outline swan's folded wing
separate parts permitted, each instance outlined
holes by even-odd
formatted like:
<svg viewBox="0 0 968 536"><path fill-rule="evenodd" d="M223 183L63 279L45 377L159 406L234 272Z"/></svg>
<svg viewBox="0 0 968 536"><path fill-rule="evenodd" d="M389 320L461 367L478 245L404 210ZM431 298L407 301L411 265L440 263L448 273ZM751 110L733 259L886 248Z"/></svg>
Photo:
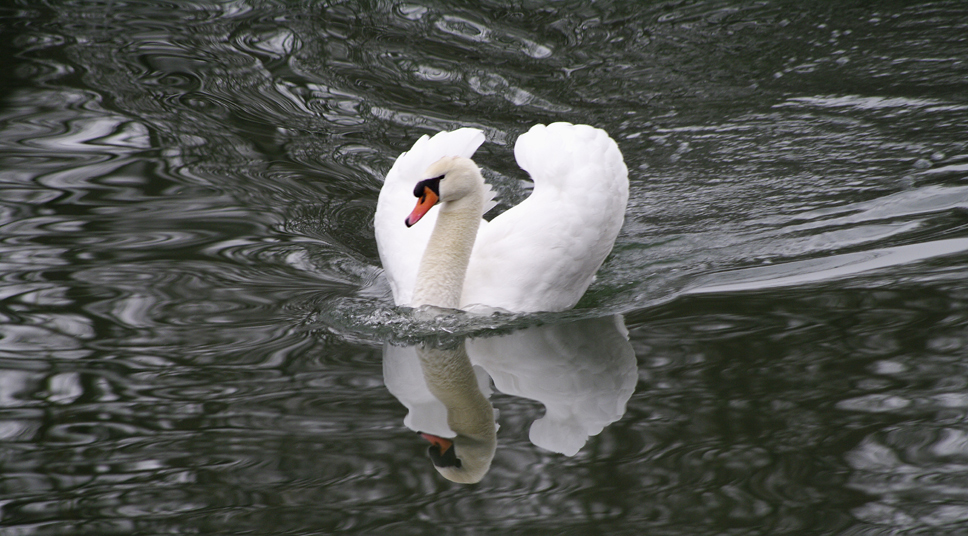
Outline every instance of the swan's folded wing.
<svg viewBox="0 0 968 536"><path fill-rule="evenodd" d="M393 293L397 305L409 304L412 294L420 259L426 247L437 217L438 208L434 208L424 216L418 224L408 229L404 224L405 217L413 210L416 201L413 192L415 186L429 166L444 156L459 156L470 158L485 139L480 129L462 128L454 131L440 132L431 137L425 135L418 140L410 150L400 155L388 173L379 196L374 222L374 231L383 268Z"/></svg>
<svg viewBox="0 0 968 536"><path fill-rule="evenodd" d="M528 199L495 218L479 233L470 262L461 306L482 304L514 311L557 311L573 307L591 283L596 272L610 251L623 223L628 199L628 172L616 143L603 131L586 125L556 124L537 125L518 138L515 148L516 161L534 180L534 189Z"/></svg>

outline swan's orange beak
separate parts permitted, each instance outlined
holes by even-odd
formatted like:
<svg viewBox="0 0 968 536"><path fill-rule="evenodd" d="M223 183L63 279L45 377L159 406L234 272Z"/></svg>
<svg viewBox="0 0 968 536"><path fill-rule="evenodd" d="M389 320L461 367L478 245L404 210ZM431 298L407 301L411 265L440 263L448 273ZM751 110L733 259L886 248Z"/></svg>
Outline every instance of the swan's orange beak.
<svg viewBox="0 0 968 536"><path fill-rule="evenodd" d="M437 436L425 433L419 433L420 436L429 442L434 446L438 447L442 456L444 454L452 447L453 443L451 440Z"/></svg>
<svg viewBox="0 0 968 536"><path fill-rule="evenodd" d="M439 198L437 194L428 186L424 186L424 189L418 200L417 204L409 216L405 219L405 223L408 228L418 222L437 202Z"/></svg>

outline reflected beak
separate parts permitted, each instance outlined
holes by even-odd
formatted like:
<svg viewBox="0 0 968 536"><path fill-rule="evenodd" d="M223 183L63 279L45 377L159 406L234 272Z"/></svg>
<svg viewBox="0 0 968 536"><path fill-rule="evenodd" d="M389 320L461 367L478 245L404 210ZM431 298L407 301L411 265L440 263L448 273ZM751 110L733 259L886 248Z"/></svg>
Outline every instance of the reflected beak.
<svg viewBox="0 0 968 536"><path fill-rule="evenodd" d="M456 457L456 448L451 448L455 445L452 440L429 434L418 432L421 437L431 443L431 445L428 450L428 454L435 466L439 468L448 467L460 469L462 465L462 461Z"/></svg>
<svg viewBox="0 0 968 536"><path fill-rule="evenodd" d="M405 219L405 223L408 228L418 222L437 202L439 198L430 187L425 186L424 190L411 214Z"/></svg>
<svg viewBox="0 0 968 536"><path fill-rule="evenodd" d="M451 440L437 436L425 433L419 433L420 436L426 440L439 449L441 455L445 454L448 450L452 447L453 443Z"/></svg>

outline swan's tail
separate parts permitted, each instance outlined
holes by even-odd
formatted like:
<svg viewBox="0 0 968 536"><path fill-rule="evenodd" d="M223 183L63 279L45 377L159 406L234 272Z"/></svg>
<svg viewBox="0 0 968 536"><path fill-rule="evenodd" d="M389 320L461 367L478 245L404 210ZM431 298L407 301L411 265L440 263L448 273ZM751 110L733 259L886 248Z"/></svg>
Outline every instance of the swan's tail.
<svg viewBox="0 0 968 536"><path fill-rule="evenodd" d="M617 144L602 130L585 125L556 123L546 126L538 124L517 139L514 156L521 167L529 173L535 187L527 199L494 218L479 233L466 277L462 304L484 304L513 311L558 311L573 307L591 283L597 270L610 252L623 223L629 192L628 173Z"/></svg>
<svg viewBox="0 0 968 536"><path fill-rule="evenodd" d="M519 166L530 174L537 188L547 184L557 185L564 190L577 185L567 183L579 180L584 187L590 184L582 171L587 170L608 183L596 185L608 189L613 196L627 199L628 193L627 168L616 143L605 131L586 125L576 125L560 122L547 125L536 125L517 139L514 152Z"/></svg>

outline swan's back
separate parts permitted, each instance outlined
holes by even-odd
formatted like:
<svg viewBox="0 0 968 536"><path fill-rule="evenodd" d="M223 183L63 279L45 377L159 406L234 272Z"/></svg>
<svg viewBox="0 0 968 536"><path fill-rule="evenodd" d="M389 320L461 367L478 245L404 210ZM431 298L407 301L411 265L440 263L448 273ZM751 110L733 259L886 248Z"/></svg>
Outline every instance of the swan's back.
<svg viewBox="0 0 968 536"><path fill-rule="evenodd" d="M518 138L514 154L519 165L530 174L534 184L533 192L525 201L495 218L480 232L471 257L461 302L463 307L479 304L515 311L560 311L574 306L594 279L594 275L610 251L623 223L628 197L628 173L618 146L604 131L585 125L555 123L547 126L537 125Z"/></svg>

